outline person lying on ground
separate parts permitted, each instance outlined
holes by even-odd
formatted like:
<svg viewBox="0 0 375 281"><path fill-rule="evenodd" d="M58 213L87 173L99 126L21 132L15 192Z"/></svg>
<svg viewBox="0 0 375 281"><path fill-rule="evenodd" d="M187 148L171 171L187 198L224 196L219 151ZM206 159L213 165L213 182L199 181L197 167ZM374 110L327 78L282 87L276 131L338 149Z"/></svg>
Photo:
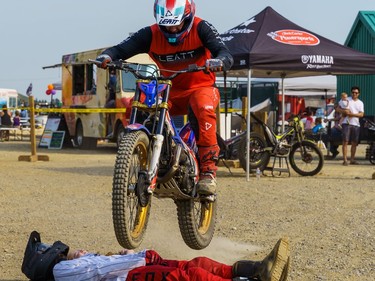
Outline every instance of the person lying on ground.
<svg viewBox="0 0 375 281"><path fill-rule="evenodd" d="M280 238L271 252L261 261L240 260L231 265L224 264L205 257L197 257L191 260L174 260L164 259L155 250L144 250L136 253L132 250L123 249L116 254L101 255L83 250L69 251L69 247L60 241L56 241L53 245L41 243L39 232L33 231L30 236L25 252L22 268L22 272L33 281L46 280L66 281L85 280L107 280L115 281L119 280L136 281L147 280L162 281L219 281L240 280L287 281L290 259L289 242L287 238Z"/></svg>

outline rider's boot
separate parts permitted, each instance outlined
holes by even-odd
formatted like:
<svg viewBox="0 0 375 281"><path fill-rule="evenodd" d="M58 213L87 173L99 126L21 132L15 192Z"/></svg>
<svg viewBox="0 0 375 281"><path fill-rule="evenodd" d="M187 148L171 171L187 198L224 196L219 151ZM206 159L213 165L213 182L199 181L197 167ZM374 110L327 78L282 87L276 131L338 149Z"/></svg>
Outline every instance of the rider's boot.
<svg viewBox="0 0 375 281"><path fill-rule="evenodd" d="M283 281L287 280L290 262L289 254L290 254L288 238L281 238L276 244L271 252L267 256L266 258L261 261L240 261L236 262L233 266L233 277L257 278L257 280L266 281Z"/></svg>
<svg viewBox="0 0 375 281"><path fill-rule="evenodd" d="M219 152L219 148L218 144L213 146L205 147L199 147L198 152L200 160L200 172L199 181L197 185L197 192L202 195L214 195L216 192L216 188L217 184L216 179L217 164Z"/></svg>

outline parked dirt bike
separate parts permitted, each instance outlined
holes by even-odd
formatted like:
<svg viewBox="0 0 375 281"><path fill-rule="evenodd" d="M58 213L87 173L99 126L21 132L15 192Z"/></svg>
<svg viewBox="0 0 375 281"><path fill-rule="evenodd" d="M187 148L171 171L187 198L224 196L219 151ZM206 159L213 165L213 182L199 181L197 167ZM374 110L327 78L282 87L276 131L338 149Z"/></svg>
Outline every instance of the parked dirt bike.
<svg viewBox="0 0 375 281"><path fill-rule="evenodd" d="M288 156L290 164L294 171L303 176L313 176L320 172L324 163L324 158L322 153L314 141L305 139L302 126L300 124L300 119L298 116L294 116L287 127L285 132L279 135L275 134L269 127L252 113L251 112L251 117L260 125L264 133L264 138L261 134L254 132L250 132L250 168L253 170L257 168L264 170L268 164L271 156ZM246 152L246 149L242 150Z"/></svg>
<svg viewBox="0 0 375 281"><path fill-rule="evenodd" d="M195 140L189 125L184 126L178 134L168 111L168 101L173 78L182 73L201 71L207 68L192 65L187 69L176 71L169 77L160 76L155 68L151 69L145 65L128 63L124 61L118 61L108 64L108 67L130 72L137 78L136 87L129 123L125 129L125 133L120 143L117 154L113 179L112 210L113 221L116 237L121 246L130 249L138 248L144 237L150 215L152 195L161 198L168 198L173 199L177 207L177 214L180 231L184 241L191 249L202 249L209 245L213 237L216 220L216 212L217 204L215 195L202 197L197 194L196 188L199 177L199 162Z"/></svg>
<svg viewBox="0 0 375 281"><path fill-rule="evenodd" d="M219 160L239 160L242 168L246 171L246 153L243 152L246 151L246 141L247 131L245 130L236 135L235 135L228 139L224 139L217 133L217 139L220 147ZM240 114L236 113L236 115L242 118L246 124L246 119Z"/></svg>

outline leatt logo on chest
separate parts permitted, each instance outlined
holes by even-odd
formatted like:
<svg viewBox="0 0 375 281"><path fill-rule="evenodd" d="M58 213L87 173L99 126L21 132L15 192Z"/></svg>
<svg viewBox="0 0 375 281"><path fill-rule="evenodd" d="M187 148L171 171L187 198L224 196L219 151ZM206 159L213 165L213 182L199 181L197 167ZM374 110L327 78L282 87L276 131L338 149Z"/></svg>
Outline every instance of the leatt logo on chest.
<svg viewBox="0 0 375 281"><path fill-rule="evenodd" d="M191 52L182 52L175 54L167 55L163 56L159 56L160 61L169 62L177 61L182 60L190 59L194 57L194 51L189 51Z"/></svg>
<svg viewBox="0 0 375 281"><path fill-rule="evenodd" d="M182 51L174 53L166 54L162 54L152 53L153 58L158 61L164 63L169 63L185 61L192 61L204 55L204 49L202 48L197 48L197 49L185 51Z"/></svg>

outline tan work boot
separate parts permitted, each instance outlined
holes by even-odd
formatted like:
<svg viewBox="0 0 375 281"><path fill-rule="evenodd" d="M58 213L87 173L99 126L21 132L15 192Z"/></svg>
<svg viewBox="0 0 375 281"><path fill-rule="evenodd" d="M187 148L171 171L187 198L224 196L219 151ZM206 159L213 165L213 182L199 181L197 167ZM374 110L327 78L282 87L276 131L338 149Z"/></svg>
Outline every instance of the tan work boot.
<svg viewBox="0 0 375 281"><path fill-rule="evenodd" d="M214 195L216 192L216 188L217 184L215 176L211 173L206 173L200 175L199 181L197 185L197 193L201 195Z"/></svg>
<svg viewBox="0 0 375 281"><path fill-rule="evenodd" d="M278 241L271 252L261 263L261 267L259 273L260 280L267 281L281 281L286 280L289 268L289 261L290 263L289 257L290 253L289 244L288 238L282 238L278 240Z"/></svg>
<svg viewBox="0 0 375 281"><path fill-rule="evenodd" d="M271 252L267 256L266 258L261 261L240 261L236 262L233 266L233 277L245 277L250 279L255 278L262 281L286 281L287 279L290 264L290 260L289 256L290 252L289 247L289 243L287 238L280 238Z"/></svg>

